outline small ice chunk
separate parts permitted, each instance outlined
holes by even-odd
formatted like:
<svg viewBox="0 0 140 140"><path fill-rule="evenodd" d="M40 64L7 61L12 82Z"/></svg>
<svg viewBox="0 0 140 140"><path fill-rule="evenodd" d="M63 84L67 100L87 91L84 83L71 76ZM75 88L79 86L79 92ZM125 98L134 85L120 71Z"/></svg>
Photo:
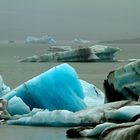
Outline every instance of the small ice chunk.
<svg viewBox="0 0 140 140"><path fill-rule="evenodd" d="M88 107L95 106L99 105L104 104L105 100L105 94L99 89L94 85L87 82L83 80L80 80L83 90L85 96L84 101L84 102L87 106Z"/></svg>
<svg viewBox="0 0 140 140"><path fill-rule="evenodd" d="M10 92L10 87L9 87L4 84L2 76L0 74L0 97L4 95L9 92Z"/></svg>
<svg viewBox="0 0 140 140"><path fill-rule="evenodd" d="M16 115L17 113L17 115L28 114L30 112L30 108L24 103L20 97L17 97L15 96L9 100L8 103L8 109L7 107L8 112L12 115Z"/></svg>

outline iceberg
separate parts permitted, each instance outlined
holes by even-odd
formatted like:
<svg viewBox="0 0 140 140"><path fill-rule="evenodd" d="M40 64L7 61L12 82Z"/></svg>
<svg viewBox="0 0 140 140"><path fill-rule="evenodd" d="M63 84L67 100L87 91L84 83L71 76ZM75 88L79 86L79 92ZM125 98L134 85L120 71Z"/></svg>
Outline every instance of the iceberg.
<svg viewBox="0 0 140 140"><path fill-rule="evenodd" d="M138 101L140 96L140 60L139 60L132 62L127 64L127 65L121 67L109 73L107 77L107 80L104 81L104 85L106 94L108 101L114 101L127 99L128 100L134 100Z"/></svg>
<svg viewBox="0 0 140 140"><path fill-rule="evenodd" d="M38 110L34 109L28 114L15 116L16 118L17 119L9 120L7 122L8 124L12 125L26 125L45 126L66 126L64 127L73 126L96 126L96 125L111 121L111 120L114 122L124 122L125 115L126 117L125 122L127 122L131 120L140 113L139 108L140 103L138 102L122 101L118 101L116 102L103 104L99 106L84 109L77 112L73 112L68 110L56 110L50 111L46 109L44 110ZM119 120L119 116L121 113L121 117ZM137 112L136 110L137 109L138 109ZM136 113L134 113L135 111L136 111ZM130 108L130 113L129 111ZM113 112L112 114L110 113Z"/></svg>
<svg viewBox="0 0 140 140"><path fill-rule="evenodd" d="M140 132L140 119L139 119L134 122L128 122L119 124L107 122L102 124L98 124L97 126L89 127L82 127L74 128L67 130L67 137L71 138L75 138L86 137L105 140L135 140L139 140Z"/></svg>
<svg viewBox="0 0 140 140"><path fill-rule="evenodd" d="M85 95L84 99L84 103L85 103L87 107L91 107L100 105L104 104L105 100L105 94L99 89L94 85L87 82L83 80L80 80L84 94Z"/></svg>
<svg viewBox="0 0 140 140"><path fill-rule="evenodd" d="M40 55L42 56L35 56L24 58L26 59L18 60L21 62L115 62L117 61L114 56L115 53L120 50L119 48L115 47L99 45L93 45L95 46L84 47L80 47L75 49L71 49L66 51L60 52L56 52Z"/></svg>
<svg viewBox="0 0 140 140"><path fill-rule="evenodd" d="M95 86L85 81L79 79L77 74L75 70L69 65L65 63L54 67L47 71L29 80L11 91L3 96L1 97L3 98L7 100L8 100L8 112L12 115L17 115L28 114L33 108L48 109L49 111L58 110L68 110L74 112L90 107L96 106L104 104L105 100L105 96L104 93Z"/></svg>
<svg viewBox="0 0 140 140"><path fill-rule="evenodd" d="M130 121L133 117L140 114L140 106L138 105L135 105L131 106L125 106L120 108L116 110L114 110L106 111L106 116L108 119L109 120L118 122L122 121L120 122L126 122Z"/></svg>
<svg viewBox="0 0 140 140"><path fill-rule="evenodd" d="M15 119L7 121L7 122L10 126L11 124L18 125L23 125L40 126L53 126L57 127L64 126L74 126L80 124L80 120L76 115L75 117L75 113L72 112L67 110L55 110L51 111L47 110L39 110L39 111L35 109L33 109L31 113L28 114L21 117L16 115L15 118L19 118L20 119Z"/></svg>
<svg viewBox="0 0 140 140"><path fill-rule="evenodd" d="M48 52L49 51L56 52L60 51L59 52L67 51L71 51L72 50L72 46L49 46Z"/></svg>
<svg viewBox="0 0 140 140"><path fill-rule="evenodd" d="M106 128L116 125L114 123L106 122L107 123L100 124L94 127L85 127L73 128L66 131L68 132L66 132L68 137L71 138L87 137L95 137L95 138L99 137Z"/></svg>
<svg viewBox="0 0 140 140"><path fill-rule="evenodd" d="M14 116L12 115L17 115L28 114L30 112L30 108L24 103L20 97L13 96L15 97L11 98L8 102L8 105L7 110L10 114L10 115Z"/></svg>
<svg viewBox="0 0 140 140"><path fill-rule="evenodd" d="M43 36L39 38L32 36L28 36L26 39L25 43L38 44L46 44L51 45L56 44L56 41L50 36L46 35L44 36Z"/></svg>
<svg viewBox="0 0 140 140"><path fill-rule="evenodd" d="M10 87L8 87L8 86L4 84L2 76L0 74L0 97L1 97L7 93L11 91Z"/></svg>
<svg viewBox="0 0 140 140"><path fill-rule="evenodd" d="M9 100L15 96L20 97L26 105L30 107L30 109L36 108L47 109L51 110L64 109L72 111L78 111L87 107L83 100L84 96L83 90L75 70L69 65L67 64L62 64L60 65L55 67L35 77L21 85L4 96L5 99Z"/></svg>
<svg viewBox="0 0 140 140"><path fill-rule="evenodd" d="M138 121L125 123L119 124L117 124L113 126L111 126L105 129L101 135L100 134L100 139L105 140L129 140L127 139L132 140L139 140L140 136L140 119L136 120Z"/></svg>
<svg viewBox="0 0 140 140"><path fill-rule="evenodd" d="M82 39L80 38L76 38L71 42L79 44L88 44L93 43L91 41Z"/></svg>

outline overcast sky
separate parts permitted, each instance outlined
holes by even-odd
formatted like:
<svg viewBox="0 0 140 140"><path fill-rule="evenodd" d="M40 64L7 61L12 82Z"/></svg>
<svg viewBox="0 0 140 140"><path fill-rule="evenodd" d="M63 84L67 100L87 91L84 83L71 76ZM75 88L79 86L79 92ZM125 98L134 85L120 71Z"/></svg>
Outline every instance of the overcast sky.
<svg viewBox="0 0 140 140"><path fill-rule="evenodd" d="M46 34L50 35L56 39L67 39L72 40L73 38L80 37L84 39L102 40L126 38L140 37L140 0L0 0L0 39L25 39L29 35L37 36L41 36Z"/></svg>

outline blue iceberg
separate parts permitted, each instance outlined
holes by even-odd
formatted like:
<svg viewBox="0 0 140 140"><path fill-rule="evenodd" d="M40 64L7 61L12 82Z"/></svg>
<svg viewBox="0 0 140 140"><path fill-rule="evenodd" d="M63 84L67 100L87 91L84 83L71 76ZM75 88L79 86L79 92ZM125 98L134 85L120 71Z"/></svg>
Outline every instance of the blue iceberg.
<svg viewBox="0 0 140 140"><path fill-rule="evenodd" d="M84 102L84 95L82 87L79 79L77 75L75 70L69 65L65 63L64 63L49 70L35 77L21 85L4 96L4 98L8 100L8 101L15 96L20 97L23 102L32 110L34 108L38 108L52 110L68 110L73 112L81 110L86 108L86 104Z"/></svg>
<svg viewBox="0 0 140 140"><path fill-rule="evenodd" d="M19 115L26 114L30 113L30 108L24 103L20 97L17 97L15 96L9 100L8 103L7 111L11 114L9 115Z"/></svg>

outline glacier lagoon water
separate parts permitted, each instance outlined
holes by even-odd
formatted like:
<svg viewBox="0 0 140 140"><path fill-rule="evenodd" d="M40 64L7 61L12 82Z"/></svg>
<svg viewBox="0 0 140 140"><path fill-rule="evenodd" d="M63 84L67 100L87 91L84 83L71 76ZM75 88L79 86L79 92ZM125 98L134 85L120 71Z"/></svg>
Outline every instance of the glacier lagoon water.
<svg viewBox="0 0 140 140"><path fill-rule="evenodd" d="M46 46L41 46L41 50L39 47L35 47L31 45L19 44L21 43L10 44L6 43L8 44L0 44L0 56L1 74L3 77L5 82L13 88L14 88L31 78L48 69L59 64L60 63L48 63L28 64L24 63L20 64L16 62L19 58L20 57L30 56L33 54L41 54L45 52L46 50ZM26 139L35 140L40 139L44 140L49 139L56 140L56 138L62 140L67 139L65 133L68 128L38 127L34 127L12 126L0 126L1 136L1 138L6 139L4 140L9 139L13 140L18 139ZM77 71L80 78L94 84L98 87L103 90L102 83L103 81L106 77L109 71L113 70L113 69L118 67L124 65L125 61L124 63L70 63ZM139 44L113 44L113 46L118 46L123 50L116 55L120 59L139 58L140 46ZM84 138L84 140L86 140L89 138Z"/></svg>

